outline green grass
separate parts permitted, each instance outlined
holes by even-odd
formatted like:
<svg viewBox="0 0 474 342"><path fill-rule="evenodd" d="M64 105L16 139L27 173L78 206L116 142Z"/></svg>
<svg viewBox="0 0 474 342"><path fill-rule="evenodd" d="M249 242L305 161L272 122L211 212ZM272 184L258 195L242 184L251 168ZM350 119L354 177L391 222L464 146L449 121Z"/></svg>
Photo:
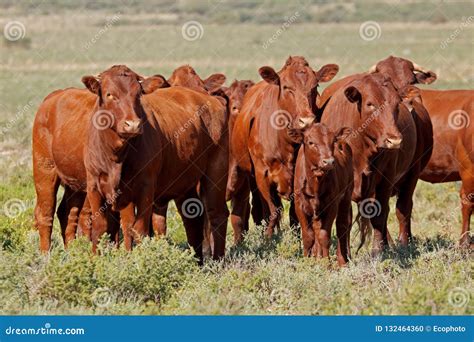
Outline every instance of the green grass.
<svg viewBox="0 0 474 342"><path fill-rule="evenodd" d="M267 18L253 15L254 1L248 1L234 12L220 10L210 17L199 3L195 9L176 9L172 2L158 2L163 13L178 13L174 21L165 23L151 9L155 3L147 0L139 9L134 2L129 2L134 11L123 11L119 20L109 28L89 48L83 48L118 10L111 2L105 1L99 11L79 10L75 2L57 1L51 3L60 8L52 12L49 3L30 9L31 2L27 1L7 8L0 16L1 23L19 19L25 26L27 43L0 43L0 314L376 314L473 314L472 255L456 247L460 232L459 183L435 185L420 182L416 190L413 229L416 239L408 248L395 247L376 260L370 257L367 247L355 256L347 269L338 269L335 262L303 259L300 240L289 230L286 215L282 231L270 241L263 240L261 227L252 226L244 246L233 247L229 225L227 257L221 262L207 261L202 269L196 265L187 247L184 230L173 206L168 212L169 232L167 240L147 241L131 253L102 244L102 256L92 256L87 241L76 240L66 252L63 248L57 220L54 228L52 252L47 257L38 253L38 234L33 228L33 209L35 197L31 173L31 127L36 108L45 96L55 89L80 85L82 75L97 73L113 64L125 63L143 75L160 73L167 76L179 65L190 63L203 77L219 71L225 73L229 80L250 78L258 81L257 68L267 64L279 69L288 55L304 55L316 69L327 62L340 64L340 77L367 69L374 63L390 54L406 57L436 72L440 78L431 88L472 88L474 69L472 62L472 24L463 28L445 50L439 46L460 27L470 8L444 3L428 13L416 4L413 14L400 5L394 14L384 10L388 2L377 6L357 2L350 17L343 17L345 23L318 24L316 18L320 13L312 6L301 12L301 20L284 32L266 50L262 46L280 27L285 17L295 12L296 5L284 7L284 2L269 2ZM205 29L202 39L190 42L183 39L180 27L185 21L198 18ZM359 35L359 24L346 22L376 20L383 31L376 41L363 41ZM20 209L19 215L12 218L6 216L4 210L13 199ZM398 233L393 201L388 225L393 237ZM447 23L434 25L427 23L438 10L448 19ZM238 17L219 25L225 13L233 13ZM351 235L354 251L359 240L355 229ZM396 23L405 12L405 20L417 23ZM223 2L224 9L236 4ZM247 17L246 24L236 24Z"/></svg>

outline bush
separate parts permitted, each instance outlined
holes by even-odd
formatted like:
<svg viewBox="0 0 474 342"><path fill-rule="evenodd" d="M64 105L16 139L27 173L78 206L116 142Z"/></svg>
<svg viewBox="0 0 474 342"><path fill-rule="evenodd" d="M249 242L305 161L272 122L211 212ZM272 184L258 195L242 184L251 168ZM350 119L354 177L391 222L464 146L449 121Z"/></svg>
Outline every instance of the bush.
<svg viewBox="0 0 474 342"><path fill-rule="evenodd" d="M103 255L97 259L95 273L96 280L103 291L110 291L113 300L117 302L126 302L126 299L131 298L140 303L156 304L160 306L168 300L173 292L179 288L197 272L198 268L197 263L190 250L180 250L170 244L164 239L147 239L130 253L121 249L109 248L103 251Z"/></svg>

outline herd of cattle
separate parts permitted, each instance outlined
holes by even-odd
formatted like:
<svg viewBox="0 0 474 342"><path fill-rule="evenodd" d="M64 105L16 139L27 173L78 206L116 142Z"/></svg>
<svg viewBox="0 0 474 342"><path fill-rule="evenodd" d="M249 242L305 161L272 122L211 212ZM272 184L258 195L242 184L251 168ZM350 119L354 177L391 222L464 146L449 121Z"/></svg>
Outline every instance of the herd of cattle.
<svg viewBox="0 0 474 342"><path fill-rule="evenodd" d="M228 215L227 201L231 201L231 219L235 243L241 242L249 228L249 218L266 227L265 234L269 238L279 226L283 210L282 199L290 201L290 225L300 225L305 256L328 257L332 224L336 222L338 264L345 265L350 258L350 232L353 221L351 201L358 203L357 223L361 232L361 245L373 229L373 253L378 253L392 241L387 228L390 196L397 196L396 213L399 223L399 243L406 246L412 237L411 220L414 192L418 179L436 183L461 180L462 231L461 245L470 247L469 226L474 203L473 90L419 90L414 83L430 84L437 79L436 74L406 59L391 56L379 62L368 71L343 78L329 85L320 96L318 83L332 81L339 69L336 64L327 64L316 72L303 57L288 57L280 72L268 66L260 67L259 73L263 80L256 84L251 81L234 81L229 88L223 85L226 79L223 74L214 74L203 81L190 66L181 66L167 79L160 75L142 77L125 66L114 66L98 75L82 77L86 89L69 88L55 91L45 98L36 115L33 128L33 162L36 193L35 223L40 235L40 250L49 251L58 187L64 186L64 194L57 211L65 246L78 234L89 236L95 252L100 237L107 232L118 245L121 229L125 248L130 249L145 236L166 234L166 213L169 200L174 200L186 231L188 241L201 263L206 252L218 259L224 255ZM199 206L189 213L191 205Z"/></svg>

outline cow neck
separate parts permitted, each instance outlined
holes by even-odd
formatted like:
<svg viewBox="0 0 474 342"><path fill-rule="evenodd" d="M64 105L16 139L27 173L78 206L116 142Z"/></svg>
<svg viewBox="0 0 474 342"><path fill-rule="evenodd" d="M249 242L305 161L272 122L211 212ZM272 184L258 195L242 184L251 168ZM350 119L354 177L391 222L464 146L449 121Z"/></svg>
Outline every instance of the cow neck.
<svg viewBox="0 0 474 342"><path fill-rule="evenodd" d="M305 183L304 189L305 195L312 198L316 198L318 195L320 188L320 186L321 178L325 176L318 176L311 170L311 166L309 162L307 162L305 157L304 165L305 175L306 176L304 181ZM305 147L306 146L302 145L303 152L303 156L305 153Z"/></svg>
<svg viewBox="0 0 474 342"><path fill-rule="evenodd" d="M102 130L91 128L89 138L89 147L87 151L89 171L95 176L99 190L103 196L111 200L115 200L117 190L120 182L123 164L129 149L129 141L122 138L113 130L109 128Z"/></svg>

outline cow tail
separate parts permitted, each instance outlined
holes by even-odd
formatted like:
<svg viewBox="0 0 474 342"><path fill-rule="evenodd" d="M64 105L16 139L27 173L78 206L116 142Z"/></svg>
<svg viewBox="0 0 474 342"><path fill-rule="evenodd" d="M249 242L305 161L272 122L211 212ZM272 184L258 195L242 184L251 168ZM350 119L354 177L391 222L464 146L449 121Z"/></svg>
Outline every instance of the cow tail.
<svg viewBox="0 0 474 342"><path fill-rule="evenodd" d="M356 254L357 254L362 247L363 247L367 240L367 236L371 236L372 228L372 226L369 218L363 217L359 211L353 223L353 225L357 222L359 229L360 235L361 235L360 239L360 243L357 249Z"/></svg>

